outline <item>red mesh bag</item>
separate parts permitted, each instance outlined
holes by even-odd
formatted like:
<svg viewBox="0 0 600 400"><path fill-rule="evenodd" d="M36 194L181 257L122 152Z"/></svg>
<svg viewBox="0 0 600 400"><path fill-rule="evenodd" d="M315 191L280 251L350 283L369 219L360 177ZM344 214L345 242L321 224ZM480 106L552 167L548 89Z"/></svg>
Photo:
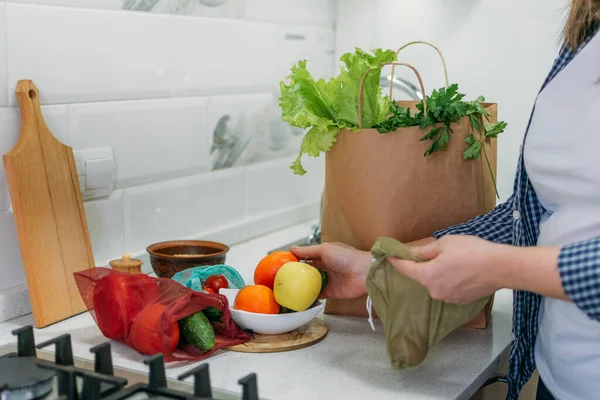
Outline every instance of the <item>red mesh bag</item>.
<svg viewBox="0 0 600 400"><path fill-rule="evenodd" d="M165 361L196 361L206 358L221 348L247 342L250 338L249 334L240 329L231 318L227 298L222 295L193 291L170 279L154 278L144 274L132 274L119 272L111 269L98 267L74 273L76 284L88 310L105 337L122 342L141 353L150 355L162 353ZM214 307L222 312L220 321L211 323L215 333L215 345L210 351L203 351L181 339L177 322L210 306Z"/></svg>

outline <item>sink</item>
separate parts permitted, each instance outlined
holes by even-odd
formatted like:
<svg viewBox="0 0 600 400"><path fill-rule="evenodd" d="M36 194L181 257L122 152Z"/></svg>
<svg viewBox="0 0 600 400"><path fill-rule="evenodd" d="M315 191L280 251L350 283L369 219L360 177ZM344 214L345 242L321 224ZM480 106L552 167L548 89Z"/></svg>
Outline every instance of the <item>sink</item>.
<svg viewBox="0 0 600 400"><path fill-rule="evenodd" d="M307 240L307 238L303 238L296 241L289 243L285 245L272 250L268 252L269 254L278 251L289 251L292 246L304 246L308 245Z"/></svg>
<svg viewBox="0 0 600 400"><path fill-rule="evenodd" d="M302 238L279 247L269 251L268 254L272 253L276 251L289 251L292 246L306 246L311 245L320 244L321 240L321 236L320 223L319 225L313 226L313 230L311 234L306 237Z"/></svg>

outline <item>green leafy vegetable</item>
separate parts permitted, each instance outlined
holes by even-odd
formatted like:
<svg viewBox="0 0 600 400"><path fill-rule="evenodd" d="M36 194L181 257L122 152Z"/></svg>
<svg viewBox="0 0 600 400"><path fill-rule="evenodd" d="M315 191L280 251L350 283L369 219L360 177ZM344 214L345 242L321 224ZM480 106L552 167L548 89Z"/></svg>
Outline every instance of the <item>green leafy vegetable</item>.
<svg viewBox="0 0 600 400"><path fill-rule="evenodd" d="M438 151L446 151L452 133L452 125L467 116L471 127L471 134L466 140L467 146L463 153L464 160L477 159L483 151L497 194L496 183L484 144L487 139L495 139L507 126L506 122L489 123L489 114L482 105L485 99L482 95L472 102L464 101L465 94L460 93L457 84L435 90L416 106L416 111L405 109L382 94L379 83L383 63L395 61L395 51L378 49L368 53L356 47L355 52L343 54L340 59L343 63L338 76L328 80L315 80L307 69L307 60L301 60L292 68L288 84L281 82L280 106L283 120L294 126L308 130L302 141L300 153L290 168L298 175L306 174L300 159L305 154L315 158L334 147L339 130L347 129L359 132L359 97L360 83L366 71L373 70L364 77L362 128L374 128L382 134L395 131L399 128L417 126L422 130L428 130L419 140L431 142L423 156L428 156Z"/></svg>
<svg viewBox="0 0 600 400"><path fill-rule="evenodd" d="M309 130L302 143L300 154L291 167L295 174L302 175L306 173L300 161L303 154L315 157L331 149L335 142L337 135L341 129L351 129L358 132L358 112L359 84L364 73L373 67L375 69L365 77L363 88L363 128L371 128L385 120L390 106L389 98L383 97L379 81L383 63L393 61L396 54L391 50L376 49L370 54L357 48L354 53L346 53L340 59L344 63L338 76L329 80L315 80L307 69L307 60L301 60L292 69L288 84L281 82L279 104L282 111L282 119L294 126Z"/></svg>
<svg viewBox="0 0 600 400"><path fill-rule="evenodd" d="M489 138L497 138L498 134L502 133L505 129L507 125L505 121L498 121L500 122L488 124L484 126L483 134L481 139L476 138L475 134L472 132L465 140L468 146L463 153L464 160L477 159L482 151L482 149L489 171L491 175L497 197L499 197L496 181L491 166L485 147L485 140ZM481 125L478 120L471 115L470 120L471 127L476 131L480 131L480 127Z"/></svg>

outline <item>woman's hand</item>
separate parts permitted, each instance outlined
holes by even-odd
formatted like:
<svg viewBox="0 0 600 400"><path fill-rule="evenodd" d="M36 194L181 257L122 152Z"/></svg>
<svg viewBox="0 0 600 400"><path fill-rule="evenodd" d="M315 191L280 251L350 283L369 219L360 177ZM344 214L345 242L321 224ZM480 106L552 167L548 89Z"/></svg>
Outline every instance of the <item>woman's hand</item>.
<svg viewBox="0 0 600 400"><path fill-rule="evenodd" d="M431 243L412 249L428 262L420 263L396 259L389 260L401 273L425 286L428 290L432 298L442 300L449 303L466 304L492 294L499 289L505 288L530 291L546 296L568 301L571 301L562 288L558 267L559 248L519 247L497 244L472 236L450 235Z"/></svg>
<svg viewBox="0 0 600 400"><path fill-rule="evenodd" d="M316 246L302 247L293 247L292 252L301 260L307 259L312 261L312 265L327 272L328 276L328 283L321 295L321 298L341 299L351 299L359 297L366 293L366 275L372 263L372 257L371 253L357 250L347 245L336 243L327 243Z"/></svg>
<svg viewBox="0 0 600 400"><path fill-rule="evenodd" d="M420 283L427 288L432 298L450 303L467 304L493 293L503 287L505 271L511 270L508 265L503 265L508 258L511 247L496 244L471 236L447 236L421 247L412 248L418 255L429 261L421 263L390 258L390 262L403 274Z"/></svg>

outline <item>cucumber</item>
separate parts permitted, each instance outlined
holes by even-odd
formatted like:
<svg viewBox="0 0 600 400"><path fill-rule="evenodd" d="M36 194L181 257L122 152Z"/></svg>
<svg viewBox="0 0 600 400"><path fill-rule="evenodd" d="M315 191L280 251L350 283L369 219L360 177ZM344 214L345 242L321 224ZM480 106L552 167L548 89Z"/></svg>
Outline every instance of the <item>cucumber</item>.
<svg viewBox="0 0 600 400"><path fill-rule="evenodd" d="M220 322L222 314L222 312L216 308L211 306L210 306L206 308L202 310L202 311L211 323L212 322Z"/></svg>
<svg viewBox="0 0 600 400"><path fill-rule="evenodd" d="M283 306L280 306L280 314L293 313L297 311L295 311L290 309Z"/></svg>
<svg viewBox="0 0 600 400"><path fill-rule="evenodd" d="M215 345L215 335L213 327L203 312L198 312L179 321L181 333L185 340L199 349L205 351L211 350Z"/></svg>

